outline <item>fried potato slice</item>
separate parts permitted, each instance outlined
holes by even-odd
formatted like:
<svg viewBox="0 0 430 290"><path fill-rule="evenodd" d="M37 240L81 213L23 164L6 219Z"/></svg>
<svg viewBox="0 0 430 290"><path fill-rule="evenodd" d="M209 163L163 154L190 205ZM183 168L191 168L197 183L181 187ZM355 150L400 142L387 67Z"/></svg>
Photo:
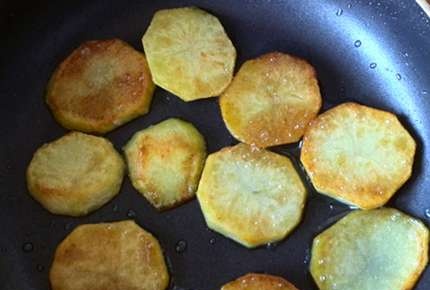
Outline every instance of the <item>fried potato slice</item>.
<svg viewBox="0 0 430 290"><path fill-rule="evenodd" d="M428 262L429 231L421 222L395 209L386 208L366 211L354 211L320 234L313 241L310 271L320 290L346 289L351 290L411 290Z"/></svg>
<svg viewBox="0 0 430 290"><path fill-rule="evenodd" d="M85 215L97 209L109 201L119 192L124 173L124 162L118 153L107 139L76 132L72 132L50 143L45 144L36 151L27 169L27 183L30 194L48 210L52 213L73 216L80 216Z"/></svg>
<svg viewBox="0 0 430 290"><path fill-rule="evenodd" d="M132 221L122 221L110 223L88 224L79 226L66 237L57 248L50 272L50 282L53 290L82 290L86 289L103 290L163 290L167 288L169 280L169 276L161 248L157 240L150 234Z"/></svg>
<svg viewBox="0 0 430 290"><path fill-rule="evenodd" d="M189 101L216 96L222 93L231 81L236 57L236 51L219 20L214 16L200 9L193 7L186 7L182 8L168 9L157 11L142 39L143 44L154 82L159 86L176 95L185 101Z"/></svg>
<svg viewBox="0 0 430 290"><path fill-rule="evenodd" d="M239 278L224 285L220 290L297 290L297 288L289 282L283 278L271 275L263 274L249 273Z"/></svg>
<svg viewBox="0 0 430 290"><path fill-rule="evenodd" d="M155 87L144 55L119 39L90 41L84 43L76 49L60 64L51 78L47 91L46 100L54 116L59 123L66 128L85 132L98 133L105 133L123 124L136 117L148 112L153 93Z"/></svg>
<svg viewBox="0 0 430 290"><path fill-rule="evenodd" d="M255 145L262 148L277 145L296 142L301 138L308 124L317 114L321 106L321 96L314 68L304 60L283 53L273 52L261 56L255 59L246 61L242 66L230 85L220 97L220 107L225 124L233 136L244 143Z"/></svg>
<svg viewBox="0 0 430 290"><path fill-rule="evenodd" d="M383 206L411 175L412 168L416 145L414 140L393 114L354 103L344 103L322 114L316 119L312 123L305 134L301 154L301 160L313 184L318 191L341 201L363 209L371 209Z"/></svg>
<svg viewBox="0 0 430 290"><path fill-rule="evenodd" d="M195 127L190 123L175 118L171 118L136 133L124 148L129 170L129 175L133 185L152 205L158 209L167 209L181 204L195 196L196 190L206 156L206 145L203 137Z"/></svg>
<svg viewBox="0 0 430 290"><path fill-rule="evenodd" d="M301 218L306 196L306 191L303 184L292 163L287 157L244 144L239 144L232 147L227 147L215 153L209 155L205 164L197 192L197 196L208 227L224 235L249 248L280 240L286 237L299 222Z"/></svg>

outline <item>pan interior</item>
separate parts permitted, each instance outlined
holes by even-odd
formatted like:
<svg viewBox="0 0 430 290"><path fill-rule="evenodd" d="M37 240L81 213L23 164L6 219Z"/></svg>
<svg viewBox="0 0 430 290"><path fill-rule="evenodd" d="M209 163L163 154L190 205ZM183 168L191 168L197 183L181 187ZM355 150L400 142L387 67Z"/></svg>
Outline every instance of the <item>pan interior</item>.
<svg viewBox="0 0 430 290"><path fill-rule="evenodd" d="M325 109L346 101L354 101L395 112L419 144L413 177L395 196L389 204L423 220L429 225L430 217L430 178L428 143L430 139L430 49L430 21L413 1L387 1L383 2L354 0L304 1L176 1L172 0L160 1L76 1L69 3L43 0L30 2L17 0L4 3L1 23L4 30L0 56L0 138L3 142L0 154L0 284L5 289L49 289L48 273L56 245L78 224L132 218L159 238L169 262L173 279L171 289L213 289L236 277L248 272L263 272L284 276L302 290L317 289L308 273L311 240L316 234L350 210L345 206L317 193L309 186L310 193L303 221L290 237L276 245L249 250L207 229L196 200L169 211L158 213L125 181L120 194L110 203L87 217L73 218L51 215L26 193L25 171L34 151L42 144L62 136L66 132L54 120L44 102L45 88L51 74L58 63L84 40L119 37L141 50L140 39L147 27L154 12L159 9L189 5L199 6L218 16L238 51L237 68L247 59L275 50L298 55L308 60L316 67L322 91ZM223 125L216 99L185 103L158 87L155 94L150 113L111 132L107 136L119 150L136 131L170 117L180 117L193 123L206 138L209 153L236 142ZM298 167L298 144L278 147L272 149L293 157ZM426 271L416 289L421 290L430 289L430 272Z"/></svg>

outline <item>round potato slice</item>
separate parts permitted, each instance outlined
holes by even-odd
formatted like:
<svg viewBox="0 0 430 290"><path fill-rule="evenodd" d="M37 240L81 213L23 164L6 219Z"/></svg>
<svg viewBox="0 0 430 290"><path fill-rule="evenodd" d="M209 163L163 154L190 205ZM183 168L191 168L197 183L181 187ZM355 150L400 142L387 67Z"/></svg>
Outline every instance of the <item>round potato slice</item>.
<svg viewBox="0 0 430 290"><path fill-rule="evenodd" d="M87 289L108 290L163 290L167 288L169 280L169 276L160 245L154 237L132 221L124 221L120 222L82 225L73 230L61 243L57 248L50 272L50 282L53 290L82 290Z"/></svg>
<svg viewBox="0 0 430 290"><path fill-rule="evenodd" d="M124 149L128 165L130 178L134 187L157 209L167 209L181 204L195 196L195 193L206 156L206 148L204 138L192 124L175 118L171 118L141 131L137 132L127 144Z"/></svg>
<svg viewBox="0 0 430 290"><path fill-rule="evenodd" d="M280 277L264 274L249 273L235 280L224 285L220 290L297 290L297 288L286 280Z"/></svg>
<svg viewBox="0 0 430 290"><path fill-rule="evenodd" d="M429 231L421 222L406 215L397 210L388 208L384 208L366 211L354 211L323 232L315 238L312 246L311 273L320 290L334 290L338 289L359 290L411 290L427 264L428 257Z"/></svg>
<svg viewBox="0 0 430 290"><path fill-rule="evenodd" d="M77 132L72 132L53 142L44 145L36 151L27 169L27 183L30 194L48 210L52 213L73 216L85 215L97 209L109 201L119 192L124 172L124 162L110 142L106 139Z"/></svg>
<svg viewBox="0 0 430 290"><path fill-rule="evenodd" d="M100 133L105 133L121 125L138 116L148 112L153 92L155 87L152 80L145 56L121 40L113 39L100 41L89 41L84 43L71 53L59 66L51 78L47 91L46 100L57 121L66 128L85 132Z"/></svg>
<svg viewBox="0 0 430 290"><path fill-rule="evenodd" d="M230 85L222 95L220 101L222 116L228 129L234 137L245 143L254 145L262 148L277 145L296 142L301 138L308 124L317 114L321 106L321 96L314 68L304 60L283 53L273 52L244 63Z"/></svg>
<svg viewBox="0 0 430 290"><path fill-rule="evenodd" d="M197 191L197 196L208 227L230 238L247 247L254 247L284 239L300 221L305 201L306 193L304 186L292 163L287 157L243 144L239 144L232 147L227 147L208 156Z"/></svg>
<svg viewBox="0 0 430 290"><path fill-rule="evenodd" d="M219 20L214 16L200 9L192 7L184 7L186 8L167 9L156 12L149 26L142 39L144 48L152 74L154 82L159 86L176 95L185 101L190 101L220 95L231 81L236 57L236 51Z"/></svg>
<svg viewBox="0 0 430 290"><path fill-rule="evenodd" d="M301 160L315 188L319 191L338 200L363 209L371 209L383 206L411 175L412 168L416 145L413 139L393 114L354 103L344 103L322 114L312 122L304 137L301 155Z"/></svg>

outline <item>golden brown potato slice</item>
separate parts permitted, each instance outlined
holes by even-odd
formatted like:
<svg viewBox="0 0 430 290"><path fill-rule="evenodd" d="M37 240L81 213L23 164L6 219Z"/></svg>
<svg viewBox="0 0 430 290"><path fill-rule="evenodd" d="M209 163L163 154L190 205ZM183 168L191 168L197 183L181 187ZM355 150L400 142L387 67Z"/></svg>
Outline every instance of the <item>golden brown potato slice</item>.
<svg viewBox="0 0 430 290"><path fill-rule="evenodd" d="M313 67L304 60L283 53L273 52L244 63L230 85L222 95L220 101L222 116L228 129L234 137L247 144L253 144L261 148L277 145L296 142L301 138L308 124L317 114L321 106L321 97L315 71Z"/></svg>
<svg viewBox="0 0 430 290"><path fill-rule="evenodd" d="M167 209L178 205L194 197L203 166L206 155L206 148L204 138L192 124L175 118L171 118L141 131L137 132L127 144L124 149L128 165L130 178L134 187L157 209Z"/></svg>
<svg viewBox="0 0 430 290"><path fill-rule="evenodd" d="M219 20L214 16L200 9L192 7L184 7L186 8L167 9L156 12L149 26L142 39L143 44L154 82L159 86L176 95L185 101L190 101L219 95L228 85L232 78L236 56L236 51Z"/></svg>
<svg viewBox="0 0 430 290"><path fill-rule="evenodd" d="M384 208L373 210L352 212L316 237L313 242L311 262L311 273L320 290L346 289L351 290L411 290L428 262L429 231L421 222L402 213L396 209Z"/></svg>
<svg viewBox="0 0 430 290"><path fill-rule="evenodd" d="M124 163L121 157L107 139L76 132L72 132L50 143L44 145L36 151L27 170L27 183L30 194L48 210L52 213L57 214L76 216L85 215L97 209L109 201L119 192L123 177L124 169Z"/></svg>
<svg viewBox="0 0 430 290"><path fill-rule="evenodd" d="M169 280L169 276L160 245L154 237L132 221L81 225L72 231L61 243L57 248L50 272L50 282L53 290L84 290L88 289L101 290L163 290L167 288Z"/></svg>
<svg viewBox="0 0 430 290"><path fill-rule="evenodd" d="M286 280L280 277L264 274L249 273L239 278L224 285L220 290L297 290L297 288Z"/></svg>
<svg viewBox="0 0 430 290"><path fill-rule="evenodd" d="M365 209L377 208L385 204L410 176L412 168L416 145L413 139L393 114L354 103L347 103L338 106L322 114L311 124L304 137L301 155L301 160L316 189L320 192L346 203Z"/></svg>
<svg viewBox="0 0 430 290"><path fill-rule="evenodd" d="M232 147L227 147L208 156L198 188L197 196L208 227L230 238L247 247L253 247L281 240L286 237L299 222L301 218L306 196L306 192L302 182L291 162L287 157L243 144L239 144Z"/></svg>
<svg viewBox="0 0 430 290"><path fill-rule="evenodd" d="M121 125L138 116L148 112L154 89L154 86L145 57L142 53L137 51L123 41L116 39L99 41L89 41L84 43L75 50L58 66L49 83L46 100L54 116L61 125L69 129L95 133L105 133Z"/></svg>

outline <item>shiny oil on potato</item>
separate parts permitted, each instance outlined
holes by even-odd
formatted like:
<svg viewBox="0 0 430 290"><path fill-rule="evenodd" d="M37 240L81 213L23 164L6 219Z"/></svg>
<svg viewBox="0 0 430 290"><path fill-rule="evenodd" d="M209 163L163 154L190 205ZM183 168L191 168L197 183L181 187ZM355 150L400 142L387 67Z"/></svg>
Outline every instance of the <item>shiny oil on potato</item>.
<svg viewBox="0 0 430 290"><path fill-rule="evenodd" d="M50 282L53 290L81 290L85 289L110 290L163 290L167 288L169 280L169 276L161 248L157 240L150 234L132 221L81 225L72 231L61 243L57 248L50 271Z"/></svg>
<svg viewBox="0 0 430 290"><path fill-rule="evenodd" d="M255 59L249 60L243 64L230 85L224 92L220 98L220 106L224 122L232 135L242 142L264 148L272 146L296 142L301 138L308 124L317 114L321 106L321 96L314 68L304 60L283 53L276 52L263 55Z"/></svg>
<svg viewBox="0 0 430 290"><path fill-rule="evenodd" d="M129 170L129 175L133 185L152 205L158 209L167 209L181 204L195 196L195 193L201 173L206 155L206 145L203 137L193 125L189 123L175 118L171 118L136 133L124 148Z"/></svg>
<svg viewBox="0 0 430 290"><path fill-rule="evenodd" d="M315 188L320 192L338 200L363 209L372 209L384 205L411 175L416 145L414 140L394 114L354 103L344 103L322 114L312 122L304 136L301 154L301 160Z"/></svg>
<svg viewBox="0 0 430 290"><path fill-rule="evenodd" d="M320 290L335 290L339 289L358 290L411 290L427 264L428 258L429 232L423 223L395 209L386 208L363 211L354 211L320 234L313 241L310 271Z"/></svg>
<svg viewBox="0 0 430 290"><path fill-rule="evenodd" d="M54 116L59 123L66 128L84 132L103 134L123 124L136 117L148 112L153 92L155 87L144 55L136 50L126 43L118 39L85 42L76 49L58 66L49 83L46 98L48 104Z"/></svg>
<svg viewBox="0 0 430 290"><path fill-rule="evenodd" d="M185 8L166 9L156 12L149 26L142 39L144 48L155 84L178 96L185 101L190 101L219 95L228 85L232 78L236 56L236 51L219 20L214 16L200 9L193 7L183 7Z"/></svg>
<svg viewBox="0 0 430 290"><path fill-rule="evenodd" d="M52 213L73 216L80 216L85 215L97 209L109 201L119 192L124 173L124 162L119 154L107 139L76 132L72 132L50 143L45 144L36 151L27 169L27 183L30 194L48 210Z"/></svg>
<svg viewBox="0 0 430 290"><path fill-rule="evenodd" d="M222 286L221 290L298 290L296 287L286 280L280 277L264 274L249 273L230 282Z"/></svg>
<svg viewBox="0 0 430 290"><path fill-rule="evenodd" d="M300 221L306 198L306 191L302 182L291 161L287 157L243 144L239 144L232 147L227 147L215 153L209 155L205 164L197 192L197 196L208 227L228 237L245 246L250 248L281 240L287 236Z"/></svg>

